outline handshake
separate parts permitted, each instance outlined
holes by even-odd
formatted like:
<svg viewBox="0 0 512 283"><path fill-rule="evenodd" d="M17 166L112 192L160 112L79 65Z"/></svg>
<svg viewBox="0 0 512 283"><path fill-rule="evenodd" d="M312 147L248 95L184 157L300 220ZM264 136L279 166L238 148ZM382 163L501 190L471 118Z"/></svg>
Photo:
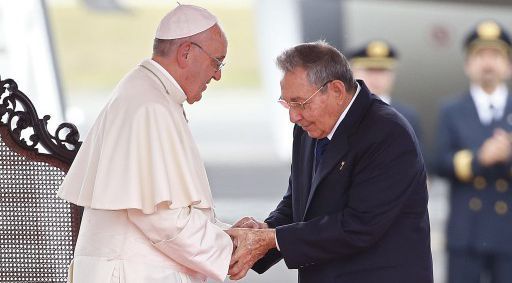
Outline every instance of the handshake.
<svg viewBox="0 0 512 283"><path fill-rule="evenodd" d="M271 249L276 247L275 229L270 229L266 223L260 222L251 217L244 217L238 221L229 229L225 231L231 238L233 242L233 252L228 273L230 280L239 280L246 276L247 273L250 268Z"/></svg>

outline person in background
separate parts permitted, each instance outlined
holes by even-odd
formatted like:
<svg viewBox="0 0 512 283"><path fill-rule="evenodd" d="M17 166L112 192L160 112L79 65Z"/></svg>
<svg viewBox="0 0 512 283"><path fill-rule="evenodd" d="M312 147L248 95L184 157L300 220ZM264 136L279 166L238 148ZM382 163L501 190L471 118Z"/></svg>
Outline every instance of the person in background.
<svg viewBox="0 0 512 283"><path fill-rule="evenodd" d="M440 112L437 136L436 170L439 175L448 179L450 183L450 210L447 224L448 272L448 283L484 282L503 283L512 283L512 192L510 184L512 180L512 146L511 142L512 120L512 101L506 82L511 76L511 41L508 32L494 20L487 20L479 23L470 31L465 40L465 61L464 70L470 82L469 88L459 96L446 103Z"/></svg>
<svg viewBox="0 0 512 283"><path fill-rule="evenodd" d="M399 102L396 98L392 98L396 75L396 67L398 59L398 54L395 48L391 46L388 42L381 40L373 40L364 45L354 49L349 56L349 61L355 78L363 80L366 84L372 93L376 94L381 99L392 106L410 122L421 144L422 133L420 120L417 111L410 106Z"/></svg>

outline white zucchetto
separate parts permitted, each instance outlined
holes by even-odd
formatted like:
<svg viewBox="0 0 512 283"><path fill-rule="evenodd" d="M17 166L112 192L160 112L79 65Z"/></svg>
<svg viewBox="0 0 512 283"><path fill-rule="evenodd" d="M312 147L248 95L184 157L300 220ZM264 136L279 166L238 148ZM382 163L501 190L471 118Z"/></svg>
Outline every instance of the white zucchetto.
<svg viewBox="0 0 512 283"><path fill-rule="evenodd" d="M208 29L217 23L217 18L206 9L192 5L179 5L164 16L157 29L155 37L159 39L175 39L187 37L197 34Z"/></svg>

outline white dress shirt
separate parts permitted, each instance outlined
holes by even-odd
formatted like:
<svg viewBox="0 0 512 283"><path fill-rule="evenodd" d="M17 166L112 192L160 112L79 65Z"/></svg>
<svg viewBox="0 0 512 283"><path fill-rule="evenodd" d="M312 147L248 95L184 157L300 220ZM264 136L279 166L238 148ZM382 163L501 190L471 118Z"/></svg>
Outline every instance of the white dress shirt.
<svg viewBox="0 0 512 283"><path fill-rule="evenodd" d="M332 138L335 132L339 125L345 117L347 114L352 105L361 89L360 85L356 82L357 86L357 89L349 104L346 109L342 112L337 122L327 137L330 140L332 140Z"/></svg>
<svg viewBox="0 0 512 283"><path fill-rule="evenodd" d="M389 105L391 105L391 101L392 99L390 95L385 94L381 94L377 96L381 99L381 100L385 102Z"/></svg>
<svg viewBox="0 0 512 283"><path fill-rule="evenodd" d="M505 109L508 92L508 90L505 84L502 84L497 87L493 93L487 93L478 85L472 84L470 88L470 92L472 97L480 120L483 125L488 125L494 120L500 120L503 116Z"/></svg>

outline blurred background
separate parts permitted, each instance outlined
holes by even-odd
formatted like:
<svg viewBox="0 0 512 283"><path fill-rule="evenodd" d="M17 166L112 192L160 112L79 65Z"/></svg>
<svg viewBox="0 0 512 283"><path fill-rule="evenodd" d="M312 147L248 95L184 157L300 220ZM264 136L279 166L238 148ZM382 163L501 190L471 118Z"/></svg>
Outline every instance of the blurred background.
<svg viewBox="0 0 512 283"><path fill-rule="evenodd" d="M275 102L280 95L279 82L281 76L274 63L276 56L286 48L301 42L325 39L343 52L377 38L391 42L400 53L394 97L414 107L420 114L426 157L430 156L439 105L443 99L467 88L468 82L463 72L464 53L462 47L463 38L478 20L490 18L498 20L507 28L512 29L512 4L508 1L417 1L369 0L234 0L186 1L181 4L196 4L207 8L217 16L228 37L229 46L221 81L211 84L200 103L186 106L189 123L207 167L219 217L226 222L233 222L248 214L262 220L275 207L286 190L290 164L292 124L288 120L288 113ZM0 75L2 79L13 78L35 104L40 116L51 114L50 127L66 120L77 125L83 141L95 118L109 97L110 92L122 77L144 59L150 57L154 33L161 18L178 4L174 1L154 0L139 1L131 0L0 0ZM429 207L431 218L435 282L445 283L444 227L447 210L447 183L431 175ZM250 274L240 282L296 282L296 271L290 271L281 263L263 275Z"/></svg>

